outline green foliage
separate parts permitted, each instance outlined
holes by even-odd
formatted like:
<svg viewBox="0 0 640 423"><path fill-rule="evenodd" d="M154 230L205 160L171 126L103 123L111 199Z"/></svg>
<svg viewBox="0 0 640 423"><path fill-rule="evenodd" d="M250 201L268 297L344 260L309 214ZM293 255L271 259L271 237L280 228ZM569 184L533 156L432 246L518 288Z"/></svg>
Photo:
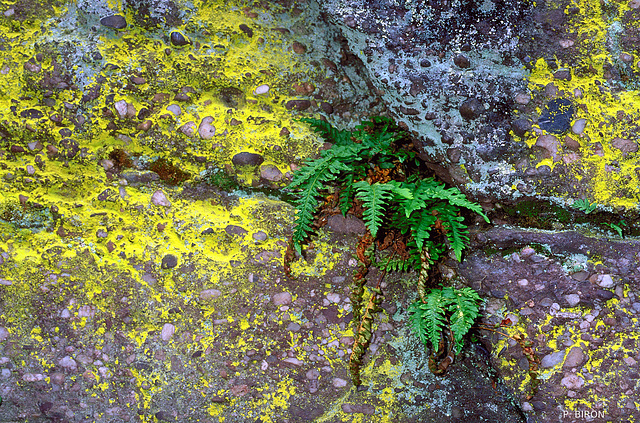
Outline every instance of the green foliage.
<svg viewBox="0 0 640 423"><path fill-rule="evenodd" d="M585 214L589 214L596 210L597 208L597 203L595 203L591 204L588 199L578 199L580 200L575 200L572 204L572 206L580 211L584 212Z"/></svg>
<svg viewBox="0 0 640 423"><path fill-rule="evenodd" d="M425 346L431 347L434 352L438 350L440 341L445 329L450 331L455 342L455 352L460 353L463 343L463 339L479 315L479 310L482 300L476 291L468 287L457 289L446 287L441 289L432 289L426 296L424 300L417 300L409 308L412 329Z"/></svg>
<svg viewBox="0 0 640 423"><path fill-rule="evenodd" d="M375 117L358 126L354 131L338 130L326 122L313 119L302 119L333 145L330 149L321 151L319 158L307 160L305 165L294 173L290 187L298 191L296 222L289 251L300 253L302 244L312 232L319 209L339 209L343 216L350 212L362 217L368 231L361 239L357 249L360 265L352 289L355 342L350 360L350 368L354 384L360 385L359 369L371 337L375 314L382 299L381 281L387 271L419 270L417 287L420 299L410 307L412 326L422 342L437 349L446 330L451 350L460 351L464 337L478 314L480 298L472 288L432 290L427 296L426 291L430 268L449 247L459 261L470 238L460 209L467 209L489 221L479 205L470 201L456 188L448 188L433 178L410 174L421 166L414 153L399 146L405 134L388 118ZM383 242L386 235L401 240L398 245L393 243L395 251L383 263L376 262L383 271L377 286L371 289L370 299L365 303L365 278L369 266L374 263L374 241ZM441 375L453 358L437 366Z"/></svg>
<svg viewBox="0 0 640 423"><path fill-rule="evenodd" d="M302 244L311 233L315 215L320 205L319 199L336 189L339 193L339 208L343 215L347 214L356 200L362 201L364 208L363 219L368 230L375 238L382 227L395 227L405 234L409 231L416 248L408 265L401 265L394 261L389 269L405 269L411 264L419 263L420 250L427 248L432 262L438 260L443 249L431 241L434 230L441 229L459 261L462 257L462 252L468 240L468 233L459 212L461 207L468 209L489 221L479 205L470 201L456 188L448 188L431 178L422 179L418 176L384 182L371 182L371 170L377 168L381 173L385 170L402 169L407 160L414 158L415 153L397 148L396 142L403 137L400 129L389 119L375 116L372 120L364 122L353 131L337 130L326 122L314 119L302 119L334 145L330 149L321 151L319 159L308 159L304 166L294 173L290 188L300 189L300 198L296 201L297 211L294 233L292 239L295 250L300 253Z"/></svg>

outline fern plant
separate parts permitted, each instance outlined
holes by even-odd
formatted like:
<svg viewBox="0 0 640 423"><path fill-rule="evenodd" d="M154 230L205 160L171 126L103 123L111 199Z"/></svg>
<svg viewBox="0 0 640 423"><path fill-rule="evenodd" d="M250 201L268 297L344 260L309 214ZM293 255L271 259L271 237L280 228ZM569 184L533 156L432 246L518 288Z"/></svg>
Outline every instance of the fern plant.
<svg viewBox="0 0 640 423"><path fill-rule="evenodd" d="M439 289L432 289L426 296L424 300L420 299L414 302L407 311L411 314L412 329L425 346L431 346L433 352L438 351L443 332L450 331L455 344L451 346L457 355L461 351L464 337L469 331L479 314L479 310L482 300L476 291L468 287L457 289L450 287Z"/></svg>
<svg viewBox="0 0 640 423"><path fill-rule="evenodd" d="M377 263L385 271L419 270L418 291L420 300L412 306L414 329L424 343L434 345L444 331L450 332L458 353L464 336L478 313L477 302L479 298L471 288L425 292L429 269L450 247L459 261L470 238L460 209L467 209L489 221L479 205L470 201L456 188L450 188L430 177L423 177L416 171L420 166L414 152L400 147L405 135L391 119L375 117L358 126L352 131L338 130L325 121L313 119L301 119L333 145L330 149L321 151L319 158L307 160L304 166L294 173L290 187L299 192L295 225L289 250L285 257L285 269L289 269L287 260L292 260L294 251L301 253L303 243L312 233L319 213L353 213L364 220L367 231L360 244L358 253L362 267L352 287L357 353L355 347L350 362L354 383L359 384L358 369L372 333L373 314L381 298L380 281L374 289L374 297L365 308L362 295L368 266L373 262L365 256L364 247L373 243L394 247L394 254L383 264ZM364 308L364 314L354 312ZM387 241L388 236L397 241Z"/></svg>

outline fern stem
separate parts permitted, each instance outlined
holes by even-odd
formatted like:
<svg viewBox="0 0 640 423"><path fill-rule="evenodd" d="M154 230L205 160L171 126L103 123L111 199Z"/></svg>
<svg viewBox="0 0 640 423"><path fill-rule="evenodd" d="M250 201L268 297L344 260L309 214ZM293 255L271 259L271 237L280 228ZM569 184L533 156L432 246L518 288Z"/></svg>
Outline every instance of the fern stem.
<svg viewBox="0 0 640 423"><path fill-rule="evenodd" d="M421 251L420 257L421 261L421 267L418 282L418 293L422 302L426 302L425 298L426 296L426 283L429 277L428 273L430 266L429 261L430 257L428 252L428 248L425 246Z"/></svg>

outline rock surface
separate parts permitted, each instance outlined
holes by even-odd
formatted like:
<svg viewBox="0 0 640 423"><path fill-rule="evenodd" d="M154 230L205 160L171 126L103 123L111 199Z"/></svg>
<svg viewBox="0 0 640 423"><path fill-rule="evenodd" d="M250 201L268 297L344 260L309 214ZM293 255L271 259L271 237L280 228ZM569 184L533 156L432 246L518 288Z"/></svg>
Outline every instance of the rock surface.
<svg viewBox="0 0 640 423"><path fill-rule="evenodd" d="M554 422L568 410L604 413L603 421L639 420L633 394L638 381L639 249L632 211L637 205L637 65L637 2L545 2L445 1L197 2L190 6L170 0L122 2L117 12L109 2L11 2L0 21L2 35L0 109L0 289L0 420L88 422L139 421L358 421L441 422L445 421ZM528 357L515 340L479 330L442 378L429 372L429 353L410 332L405 311L415 298L416 273L386 275L383 282L384 300L372 328L373 338L362 366L363 386L353 386L347 364L353 348L351 281L358 264L355 248L365 225L355 216L332 215L290 266L295 280L286 276L283 261L295 218L290 192L282 190L295 170L326 145L299 117L326 117L341 129L352 127L367 116L392 114L415 137L411 141L434 171L482 200L493 225L471 226L472 246L462 264L446 259L436 267L447 283L472 286L488 301L481 320L513 336L525 334L541 364L538 392L531 392ZM371 287L381 274L373 267L368 278ZM564 422L584 421L573 413ZM237 167L250 168L243 180Z"/></svg>

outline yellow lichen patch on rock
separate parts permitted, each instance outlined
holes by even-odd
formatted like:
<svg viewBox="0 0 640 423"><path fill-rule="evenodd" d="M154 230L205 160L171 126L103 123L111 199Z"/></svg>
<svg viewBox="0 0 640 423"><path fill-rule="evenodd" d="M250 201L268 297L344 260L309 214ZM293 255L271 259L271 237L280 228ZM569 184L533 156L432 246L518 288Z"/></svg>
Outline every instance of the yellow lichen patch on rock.
<svg viewBox="0 0 640 423"><path fill-rule="evenodd" d="M630 10L627 1L616 1L605 4L596 0L574 0L570 6L580 10L579 14L573 15L568 12L571 30L569 37L571 42L565 47L575 50L572 62L558 64L552 69L544 58L537 59L529 80L529 89L533 92L556 92L553 97L571 100L575 107L572 132L559 136L559 142L564 145L563 160L571 170L571 176L585 184L592 201L613 208L636 209L640 199L639 180L640 160L638 156L637 123L640 119L640 92L631 77L625 77L625 71L634 74L636 63L626 63L621 58L638 57L638 51L621 51L619 36L625 14ZM530 148L534 145L539 135L545 132L535 129L525 141ZM546 158L536 166L548 165L552 169L559 160ZM613 78L613 72L621 73L620 78ZM579 155L572 153L570 149L579 150Z"/></svg>

